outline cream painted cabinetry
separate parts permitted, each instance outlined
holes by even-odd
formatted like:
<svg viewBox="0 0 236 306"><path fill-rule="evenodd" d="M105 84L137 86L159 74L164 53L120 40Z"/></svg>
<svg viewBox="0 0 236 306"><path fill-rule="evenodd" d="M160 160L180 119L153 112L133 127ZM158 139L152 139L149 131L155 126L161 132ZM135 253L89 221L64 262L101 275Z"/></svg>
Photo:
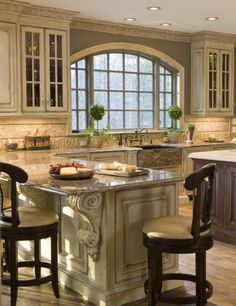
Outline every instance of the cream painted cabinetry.
<svg viewBox="0 0 236 306"><path fill-rule="evenodd" d="M68 59L67 32L62 30L46 29L31 27L27 27L23 26L22 29L22 78L23 84L22 88L23 100L23 112L35 113L38 114L39 112L46 114L51 112L59 114L68 112Z"/></svg>
<svg viewBox="0 0 236 306"><path fill-rule="evenodd" d="M201 114L226 115L233 115L233 80L234 58L234 48L233 43L227 43L207 41L200 42L194 42L192 45L192 77L191 100L191 114Z"/></svg>
<svg viewBox="0 0 236 306"><path fill-rule="evenodd" d="M16 38L16 24L0 22L0 65L1 69L0 78L0 111L1 115L8 113L17 113L18 111L17 98L18 100L17 81L17 51L16 53L17 48L16 43L17 45Z"/></svg>

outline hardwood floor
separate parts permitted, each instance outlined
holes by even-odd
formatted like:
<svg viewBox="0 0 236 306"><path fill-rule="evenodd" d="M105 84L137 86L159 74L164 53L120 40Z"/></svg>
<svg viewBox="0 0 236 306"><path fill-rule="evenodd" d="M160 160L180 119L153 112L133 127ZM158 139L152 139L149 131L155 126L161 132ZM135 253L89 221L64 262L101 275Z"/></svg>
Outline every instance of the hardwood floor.
<svg viewBox="0 0 236 306"><path fill-rule="evenodd" d="M236 254L236 246L234 246L217 241L216 240L214 246L207 254L207 275L209 280L213 283L214 289L213 295L209 300L207 306L236 306L236 266L235 262ZM93 304L83 300L81 296L70 290L62 287L60 288L61 298L59 299L55 298L52 292L50 284L37 287L19 288L18 299L17 306L62 306L92 306ZM180 256L180 270L190 273L193 273L194 267L194 256L191 254ZM2 286L2 300L0 304L2 306L10 306L9 291L7 287ZM146 306L147 304L146 300L135 302L125 306ZM184 206L184 212L188 213L189 206ZM158 303L157 306L168 305L166 304ZM192 290L192 287L188 286L188 290Z"/></svg>

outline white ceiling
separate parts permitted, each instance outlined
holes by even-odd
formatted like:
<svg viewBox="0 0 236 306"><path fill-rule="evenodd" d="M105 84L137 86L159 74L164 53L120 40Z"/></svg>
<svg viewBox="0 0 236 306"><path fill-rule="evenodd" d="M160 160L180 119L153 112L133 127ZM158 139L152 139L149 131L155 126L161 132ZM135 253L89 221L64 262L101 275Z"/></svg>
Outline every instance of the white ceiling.
<svg viewBox="0 0 236 306"><path fill-rule="evenodd" d="M80 12L79 16L83 18L87 18L120 23L125 23L147 27L163 29L159 24L169 22L172 26L164 29L176 31L188 32L209 31L215 31L225 33L236 34L236 0L149 0L30 0L22 2L28 2L32 4L64 9ZM162 8L158 11L150 11L146 8L150 6L158 6ZM212 16L220 18L213 22L206 21L206 17ZM127 17L134 17L137 21L131 22L123 21Z"/></svg>

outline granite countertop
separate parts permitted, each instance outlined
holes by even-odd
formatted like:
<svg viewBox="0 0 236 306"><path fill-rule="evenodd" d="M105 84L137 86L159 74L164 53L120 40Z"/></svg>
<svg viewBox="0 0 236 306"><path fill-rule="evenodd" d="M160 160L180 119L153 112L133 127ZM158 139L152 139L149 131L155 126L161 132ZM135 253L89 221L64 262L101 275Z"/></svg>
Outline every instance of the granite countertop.
<svg viewBox="0 0 236 306"><path fill-rule="evenodd" d="M29 177L27 184L37 189L43 190L59 194L67 195L72 194L78 194L97 191L104 192L102 191L112 190L127 189L132 187L143 186L143 187L152 185L163 184L170 182L177 182L183 179L178 173L162 170L150 170L149 176L147 175L129 178L95 174L92 179L80 180L61 180L50 177L49 172L49 164L62 163L70 161L68 157L55 156L49 151L17 151L15 152L2 152L1 157L1 161L11 163L23 168L28 173ZM90 168L95 169L98 165L98 163L87 161L80 161Z"/></svg>
<svg viewBox="0 0 236 306"><path fill-rule="evenodd" d="M227 150L211 151L195 152L190 154L189 157L190 158L195 159L199 159L216 161L235 162L236 162L236 149L230 149L232 150Z"/></svg>

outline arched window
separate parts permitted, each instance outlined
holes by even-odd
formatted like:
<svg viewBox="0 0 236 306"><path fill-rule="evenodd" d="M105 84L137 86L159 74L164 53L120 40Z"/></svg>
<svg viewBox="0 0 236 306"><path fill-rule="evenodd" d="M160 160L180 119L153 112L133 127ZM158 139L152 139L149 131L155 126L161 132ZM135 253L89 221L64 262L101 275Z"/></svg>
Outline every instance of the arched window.
<svg viewBox="0 0 236 306"><path fill-rule="evenodd" d="M109 130L129 130L141 128L156 129L160 129L173 126L166 109L172 104L179 104L179 75L177 70L164 62L159 58L138 52L119 50L115 50L98 53L94 53L74 61L71 65L71 90L72 112L72 132L83 132L87 127L91 127L92 123L88 113L89 107L94 104L103 104L105 108L105 116L99 123L99 128L109 128Z"/></svg>

